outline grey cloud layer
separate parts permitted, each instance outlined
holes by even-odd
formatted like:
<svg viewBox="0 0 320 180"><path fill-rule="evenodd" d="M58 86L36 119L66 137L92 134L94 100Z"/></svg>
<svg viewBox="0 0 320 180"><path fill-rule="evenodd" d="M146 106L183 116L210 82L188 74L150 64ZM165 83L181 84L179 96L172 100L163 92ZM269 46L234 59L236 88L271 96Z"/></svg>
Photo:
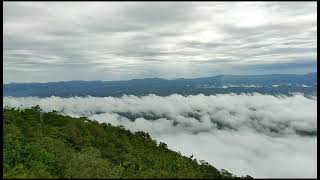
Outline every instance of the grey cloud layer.
<svg viewBox="0 0 320 180"><path fill-rule="evenodd" d="M264 2L256 3L186 2L146 2L142 3L130 2L94 2L90 3L80 2L75 3L69 2L60 3L50 2L4 2L4 65L5 81L10 82L14 81L19 82L69 80L79 79L88 80L98 79L105 80L138 78L154 76L167 78L186 77L193 77L224 73L237 73L234 67L241 69L249 65L270 64L311 61L316 62L317 19L316 12L317 4L312 2L290 2L286 3Z"/></svg>
<svg viewBox="0 0 320 180"><path fill-rule="evenodd" d="M277 96L254 94L244 94L240 95L226 94L227 95L206 96L202 95L190 96L173 95L165 97L150 95L141 97L131 96L124 96L120 98L108 97L84 97L62 98L58 97L42 98L28 97L20 98L4 97L4 106L17 107L30 107L38 104L46 111L57 110L71 116L84 116L100 122L108 122L114 125L122 125L133 131L143 130L150 133L153 138L167 143L169 147L186 155L193 155L198 159L204 159L219 168L225 168L238 175L249 174L255 177L316 177L316 171L317 97L307 98L298 94L291 96Z"/></svg>

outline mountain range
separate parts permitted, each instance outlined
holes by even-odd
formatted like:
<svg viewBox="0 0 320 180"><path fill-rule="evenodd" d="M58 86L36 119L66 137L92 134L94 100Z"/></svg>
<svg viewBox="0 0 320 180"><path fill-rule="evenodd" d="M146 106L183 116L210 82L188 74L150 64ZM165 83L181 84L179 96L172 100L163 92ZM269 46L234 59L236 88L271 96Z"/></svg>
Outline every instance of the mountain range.
<svg viewBox="0 0 320 180"><path fill-rule="evenodd" d="M201 94L208 95L232 93L257 93L274 95L279 94L284 94L289 95L294 92L298 92L307 95L316 95L317 89L317 72L305 74L281 74L259 75L220 75L209 77L189 79L185 79L183 78L171 80L156 78L135 79L123 81L67 81L40 83L12 83L3 85L4 96L22 97L29 96L45 97L56 96L64 97L79 96L93 96L97 97L112 96L133 95L142 96L148 94L155 94L159 96L165 96L173 94L190 95Z"/></svg>

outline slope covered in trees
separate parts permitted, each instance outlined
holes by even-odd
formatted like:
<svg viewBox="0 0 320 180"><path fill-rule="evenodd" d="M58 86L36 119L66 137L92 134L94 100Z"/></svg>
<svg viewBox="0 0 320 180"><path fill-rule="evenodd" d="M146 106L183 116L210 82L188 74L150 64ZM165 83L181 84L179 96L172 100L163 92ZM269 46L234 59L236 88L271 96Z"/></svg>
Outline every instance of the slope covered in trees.
<svg viewBox="0 0 320 180"><path fill-rule="evenodd" d="M37 106L30 109L24 109L4 108L3 113L4 135L3 162L4 178L224 178L237 177L225 170L218 170L204 161L198 161L189 157L182 156L181 154L168 149L165 143L158 143L154 140L150 138L149 134L140 131L133 133L120 126L116 127L105 123L99 124L98 122L89 120L85 118L75 118L68 116L64 116L54 111L45 113Z"/></svg>

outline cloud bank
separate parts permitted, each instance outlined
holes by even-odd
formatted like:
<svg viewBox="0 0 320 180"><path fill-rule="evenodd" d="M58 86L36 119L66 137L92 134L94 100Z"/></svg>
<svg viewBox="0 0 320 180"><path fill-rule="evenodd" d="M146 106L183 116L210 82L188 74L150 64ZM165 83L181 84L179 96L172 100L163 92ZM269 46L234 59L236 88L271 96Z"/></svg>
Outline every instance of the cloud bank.
<svg viewBox="0 0 320 180"><path fill-rule="evenodd" d="M277 96L256 94L229 94L210 96L199 95L191 96L172 95L165 97L151 95L139 97L135 96L123 96L119 98L111 97L74 97L70 98L52 97L47 98L25 97L21 98L5 97L3 106L27 108L38 105L45 111L57 110L64 114L77 117L82 116L101 122L106 122L116 125L123 125L132 131L142 130L147 132L158 141L165 142L170 148L188 156L192 155L199 160L203 159L220 169L224 168L235 174L240 175L248 174L254 177L316 177L317 173L316 167L317 149L317 97L307 98L298 94L291 96Z"/></svg>
<svg viewBox="0 0 320 180"><path fill-rule="evenodd" d="M68 80L113 80L151 77L174 78L186 78L210 76L220 74L307 73L311 71L316 71L317 53L317 2L311 2L4 2L3 35L3 49L4 79L5 83L16 82L42 82Z"/></svg>

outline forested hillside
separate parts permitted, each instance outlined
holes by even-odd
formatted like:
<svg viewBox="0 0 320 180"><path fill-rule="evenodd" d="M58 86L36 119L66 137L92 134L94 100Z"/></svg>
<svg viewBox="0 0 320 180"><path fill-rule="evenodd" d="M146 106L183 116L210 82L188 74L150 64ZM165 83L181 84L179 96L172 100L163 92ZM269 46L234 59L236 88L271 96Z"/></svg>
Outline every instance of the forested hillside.
<svg viewBox="0 0 320 180"><path fill-rule="evenodd" d="M4 178L224 178L237 177L225 170L218 170L204 161L198 161L189 157L182 156L181 154L168 149L165 143L158 143L154 140L150 138L149 134L140 131L135 133L129 131L120 126L116 127L105 123L99 124L98 122L89 120L85 118L76 118L61 115L55 111L46 113L42 112L38 105L30 109L25 109L3 108L3 114L4 133L3 146L4 159L3 162ZM244 178L251 178L249 175Z"/></svg>

